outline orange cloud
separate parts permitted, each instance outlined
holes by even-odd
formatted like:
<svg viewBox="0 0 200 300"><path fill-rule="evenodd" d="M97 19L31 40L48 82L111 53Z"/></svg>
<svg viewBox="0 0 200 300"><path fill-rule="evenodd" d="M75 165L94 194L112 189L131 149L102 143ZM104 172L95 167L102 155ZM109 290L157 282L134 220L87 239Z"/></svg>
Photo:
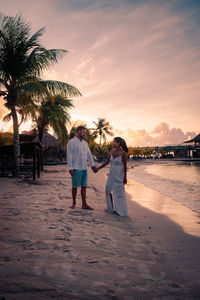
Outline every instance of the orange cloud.
<svg viewBox="0 0 200 300"><path fill-rule="evenodd" d="M184 133L180 128L172 128L171 130L168 124L163 122L163 123L158 124L149 134L146 130L138 130L134 131L130 129L126 131L115 131L116 134L120 135L126 139L128 144L131 146L162 146L170 144L178 144L183 142L197 135L197 133L195 132L188 132Z"/></svg>

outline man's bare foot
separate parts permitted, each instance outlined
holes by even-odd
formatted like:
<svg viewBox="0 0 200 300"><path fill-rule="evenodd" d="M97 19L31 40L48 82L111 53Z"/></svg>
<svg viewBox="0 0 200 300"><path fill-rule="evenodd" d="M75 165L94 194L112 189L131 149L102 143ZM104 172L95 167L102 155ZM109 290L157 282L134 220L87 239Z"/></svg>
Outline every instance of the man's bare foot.
<svg viewBox="0 0 200 300"><path fill-rule="evenodd" d="M87 205L82 206L82 210L83 209L93 210L93 208L86 204Z"/></svg>
<svg viewBox="0 0 200 300"><path fill-rule="evenodd" d="M72 204L74 205L70 206L71 209L75 209L76 204Z"/></svg>

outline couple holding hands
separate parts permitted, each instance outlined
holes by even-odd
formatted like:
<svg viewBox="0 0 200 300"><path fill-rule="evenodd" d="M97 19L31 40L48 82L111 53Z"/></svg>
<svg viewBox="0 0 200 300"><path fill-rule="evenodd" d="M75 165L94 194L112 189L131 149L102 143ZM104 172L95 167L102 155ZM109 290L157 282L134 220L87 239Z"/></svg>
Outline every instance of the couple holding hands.
<svg viewBox="0 0 200 300"><path fill-rule="evenodd" d="M114 213L123 216L128 216L128 210L125 191L124 184L128 183L126 175L127 171L127 155L128 149L126 143L123 139L119 137L115 137L113 141L113 146L106 161L101 165L97 168L94 163L92 155L87 142L83 138L86 133L86 128L82 126L78 126L76 130L76 136L68 142L67 151L67 161L72 179L72 196L73 202L71 208L74 209L76 205L77 188L81 186L82 209L92 209L86 202L87 174L87 164L88 162L94 173L95 173L110 163L110 168L108 177L106 185L106 197L107 207L106 211L110 213Z"/></svg>

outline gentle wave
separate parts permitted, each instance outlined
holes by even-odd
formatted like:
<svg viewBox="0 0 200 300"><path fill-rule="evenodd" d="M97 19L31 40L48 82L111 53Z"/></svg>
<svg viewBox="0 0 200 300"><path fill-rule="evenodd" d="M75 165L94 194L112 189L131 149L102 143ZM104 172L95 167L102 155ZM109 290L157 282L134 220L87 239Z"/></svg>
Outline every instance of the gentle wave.
<svg viewBox="0 0 200 300"><path fill-rule="evenodd" d="M174 163L158 164L144 164L134 167L134 164L132 164L133 168L128 171L128 177L137 181L144 184L144 185L157 191L168 197L169 197L177 201L195 211L200 212L200 163L186 163L182 164L173 162Z"/></svg>

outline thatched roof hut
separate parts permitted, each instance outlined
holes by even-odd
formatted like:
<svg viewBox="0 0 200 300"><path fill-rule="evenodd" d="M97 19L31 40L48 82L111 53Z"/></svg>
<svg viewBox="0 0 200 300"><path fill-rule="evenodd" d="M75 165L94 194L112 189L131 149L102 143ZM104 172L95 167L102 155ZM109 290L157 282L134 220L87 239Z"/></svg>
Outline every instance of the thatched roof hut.
<svg viewBox="0 0 200 300"><path fill-rule="evenodd" d="M46 150L47 149L51 148L58 149L58 151L61 147L61 145L58 139L57 139L46 131L44 131L42 139L42 143ZM37 135L33 140L33 142L37 142L39 141L39 137Z"/></svg>
<svg viewBox="0 0 200 300"><path fill-rule="evenodd" d="M46 131L44 131L42 139L42 143L45 149L52 148L56 149L60 149L61 147L61 145L58 139L57 139ZM20 142L24 143L31 142L39 142L39 138L37 132L33 131L23 131L21 135L20 133Z"/></svg>
<svg viewBox="0 0 200 300"><path fill-rule="evenodd" d="M65 158L66 154L66 150L61 147L60 141L46 131L44 131L42 140L43 152L43 162L46 162L61 161ZM22 143L33 142L31 143L39 142L39 138L37 134L37 132L30 131L28 132L22 132L20 139L20 140Z"/></svg>

